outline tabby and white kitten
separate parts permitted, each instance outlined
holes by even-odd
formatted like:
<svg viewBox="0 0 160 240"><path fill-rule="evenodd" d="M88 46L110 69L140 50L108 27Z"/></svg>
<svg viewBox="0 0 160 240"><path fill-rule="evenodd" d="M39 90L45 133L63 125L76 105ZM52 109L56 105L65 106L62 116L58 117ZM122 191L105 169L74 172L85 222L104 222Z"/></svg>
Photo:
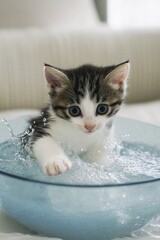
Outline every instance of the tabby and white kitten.
<svg viewBox="0 0 160 240"><path fill-rule="evenodd" d="M83 151L86 155L89 162L102 162L106 159L107 150L104 146L106 139L111 134L113 116L117 113L124 99L126 90L126 82L129 72L129 61L127 61L116 65L104 67L100 67L89 65L84 65L70 70L56 68L45 63L45 75L48 85L50 99L47 107L43 110L43 114L37 118L31 120L30 122L34 130L30 140L33 152L34 155L42 167L45 173L49 175L56 175L62 173L71 168L72 164L70 160L63 150L65 148L70 149L77 154L79 154Z"/></svg>

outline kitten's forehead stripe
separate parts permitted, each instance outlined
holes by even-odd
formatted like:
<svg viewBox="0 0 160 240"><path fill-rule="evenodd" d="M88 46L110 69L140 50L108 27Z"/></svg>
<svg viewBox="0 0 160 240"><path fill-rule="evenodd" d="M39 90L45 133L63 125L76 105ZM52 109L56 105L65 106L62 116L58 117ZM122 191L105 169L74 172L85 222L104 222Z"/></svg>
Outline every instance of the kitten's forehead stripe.
<svg viewBox="0 0 160 240"><path fill-rule="evenodd" d="M88 89L90 94L91 99L97 98L97 102L99 102L101 97L100 88L100 83L101 79L105 78L106 75L109 71L109 69L105 67L95 67L90 65L86 65L75 69L71 70L71 72L68 70L65 72L69 78L72 82L74 86L74 90L78 99L79 100L75 100L79 103L80 98L84 98L84 97L86 93L86 89Z"/></svg>

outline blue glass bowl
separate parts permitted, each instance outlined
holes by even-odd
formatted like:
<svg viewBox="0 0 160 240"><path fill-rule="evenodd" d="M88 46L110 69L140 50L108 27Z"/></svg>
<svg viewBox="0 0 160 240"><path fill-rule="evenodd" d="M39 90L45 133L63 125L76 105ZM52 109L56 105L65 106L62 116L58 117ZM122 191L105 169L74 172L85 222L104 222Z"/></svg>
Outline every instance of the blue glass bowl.
<svg viewBox="0 0 160 240"><path fill-rule="evenodd" d="M46 181L35 180L28 177L18 175L0 169L0 201L3 209L12 217L19 222L35 232L43 235L57 237L67 240L108 240L129 235L146 224L150 220L160 214L160 179L158 178L139 176L136 180L124 183L117 183L98 185L99 184L87 185L77 185L58 183L53 183L48 180ZM144 146L148 146L149 151L156 151L160 164L160 128L129 119L117 118L115 121L115 130L117 138L122 139L125 134L129 134L127 139L128 143L137 146L139 143ZM26 118L19 118L11 122L11 124L16 134L22 132L26 125ZM10 138L5 126L1 122L0 127L0 142L3 142Z"/></svg>

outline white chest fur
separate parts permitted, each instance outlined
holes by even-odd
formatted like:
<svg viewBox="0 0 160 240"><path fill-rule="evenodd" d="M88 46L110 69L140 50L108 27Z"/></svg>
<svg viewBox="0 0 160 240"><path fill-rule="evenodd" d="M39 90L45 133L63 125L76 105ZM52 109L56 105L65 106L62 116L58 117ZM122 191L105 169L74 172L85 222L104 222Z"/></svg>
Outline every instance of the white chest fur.
<svg viewBox="0 0 160 240"><path fill-rule="evenodd" d="M89 151L87 150L93 146L103 144L109 132L107 133L106 129L104 128L101 129L92 133L86 133L82 131L74 126L71 127L71 124L67 122L65 123L60 121L58 122L53 124L50 132L52 136L57 142L61 143L62 146L72 150L73 151L78 154L82 151Z"/></svg>

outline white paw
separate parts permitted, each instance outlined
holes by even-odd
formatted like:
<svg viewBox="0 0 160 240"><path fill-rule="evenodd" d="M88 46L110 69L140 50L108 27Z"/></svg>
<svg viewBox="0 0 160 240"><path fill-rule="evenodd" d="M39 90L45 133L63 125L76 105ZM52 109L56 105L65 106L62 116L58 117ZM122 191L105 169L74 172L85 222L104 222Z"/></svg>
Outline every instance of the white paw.
<svg viewBox="0 0 160 240"><path fill-rule="evenodd" d="M43 167L44 172L49 176L56 175L60 174L66 171L67 170L69 170L72 166L72 164L70 160L64 155L58 155L53 157L47 161L46 162Z"/></svg>

